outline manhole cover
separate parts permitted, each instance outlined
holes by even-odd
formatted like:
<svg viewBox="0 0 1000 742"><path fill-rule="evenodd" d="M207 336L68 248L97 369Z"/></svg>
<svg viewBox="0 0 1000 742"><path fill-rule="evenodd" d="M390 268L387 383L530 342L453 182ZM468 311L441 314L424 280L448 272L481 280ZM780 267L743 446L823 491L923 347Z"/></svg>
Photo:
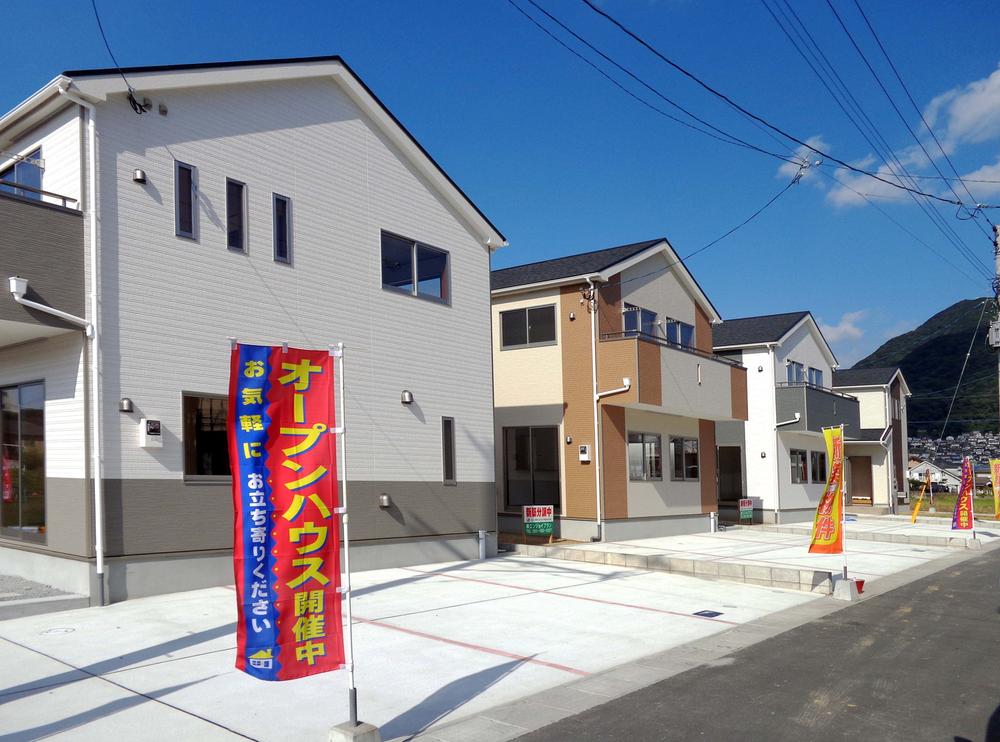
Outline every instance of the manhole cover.
<svg viewBox="0 0 1000 742"><path fill-rule="evenodd" d="M44 635L64 634L71 633L75 632L75 628L65 627L54 627L41 632L43 636Z"/></svg>

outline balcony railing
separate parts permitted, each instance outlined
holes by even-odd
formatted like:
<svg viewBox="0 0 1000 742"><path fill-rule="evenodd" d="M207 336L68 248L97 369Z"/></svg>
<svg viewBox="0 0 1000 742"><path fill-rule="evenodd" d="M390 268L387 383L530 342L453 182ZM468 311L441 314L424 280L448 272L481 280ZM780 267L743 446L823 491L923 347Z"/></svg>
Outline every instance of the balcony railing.
<svg viewBox="0 0 1000 742"><path fill-rule="evenodd" d="M628 331L615 333L605 333L600 336L601 341L610 341L635 338L662 346L674 349L731 366L738 368L744 368L743 364L726 357L707 352L693 347L674 342L659 336L637 331Z"/></svg>
<svg viewBox="0 0 1000 742"><path fill-rule="evenodd" d="M818 390L823 392L841 397L850 400L858 401L856 397L824 386L815 384L805 381L799 382L777 382L776 386L780 388L806 388Z"/></svg>
<svg viewBox="0 0 1000 742"><path fill-rule="evenodd" d="M18 196L32 200L42 201L41 197L45 197L59 200L64 208L68 208L79 209L79 200L75 198L52 192L17 182L0 179L0 193L7 193L10 195ZM26 192L39 195L40 199L25 195L20 192Z"/></svg>

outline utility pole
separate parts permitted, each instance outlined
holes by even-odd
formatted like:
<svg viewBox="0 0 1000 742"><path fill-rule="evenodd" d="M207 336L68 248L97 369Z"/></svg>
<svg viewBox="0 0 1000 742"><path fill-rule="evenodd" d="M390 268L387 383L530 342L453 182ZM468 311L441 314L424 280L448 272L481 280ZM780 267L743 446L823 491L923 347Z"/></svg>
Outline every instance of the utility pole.
<svg viewBox="0 0 1000 742"><path fill-rule="evenodd" d="M1000 225L993 225L994 237L993 243L995 266L995 275L992 283L997 311L996 316L990 325L989 340L990 346L996 350L1000 349ZM1000 401L1000 353L998 353L998 401Z"/></svg>

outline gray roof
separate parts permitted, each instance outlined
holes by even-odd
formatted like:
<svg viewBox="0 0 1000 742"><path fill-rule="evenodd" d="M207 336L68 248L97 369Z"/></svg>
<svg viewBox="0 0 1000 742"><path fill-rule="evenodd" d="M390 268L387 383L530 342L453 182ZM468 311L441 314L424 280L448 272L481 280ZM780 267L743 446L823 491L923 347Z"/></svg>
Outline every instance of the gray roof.
<svg viewBox="0 0 1000 742"><path fill-rule="evenodd" d="M495 290L539 283L577 276L598 273L647 249L664 241L664 238L651 240L588 252L496 270L491 272L491 289Z"/></svg>
<svg viewBox="0 0 1000 742"><path fill-rule="evenodd" d="M832 387L843 387L866 386L885 385L889 384L893 377L900 369L896 366L891 367L867 368L856 368L833 371Z"/></svg>
<svg viewBox="0 0 1000 742"><path fill-rule="evenodd" d="M737 346L755 345L763 343L777 342L805 317L809 315L808 311L786 313L726 320L713 328L713 344L716 349Z"/></svg>
<svg viewBox="0 0 1000 742"><path fill-rule="evenodd" d="M851 441L866 442L878 442L885 431L883 428L861 428L851 433L847 441L849 444Z"/></svg>

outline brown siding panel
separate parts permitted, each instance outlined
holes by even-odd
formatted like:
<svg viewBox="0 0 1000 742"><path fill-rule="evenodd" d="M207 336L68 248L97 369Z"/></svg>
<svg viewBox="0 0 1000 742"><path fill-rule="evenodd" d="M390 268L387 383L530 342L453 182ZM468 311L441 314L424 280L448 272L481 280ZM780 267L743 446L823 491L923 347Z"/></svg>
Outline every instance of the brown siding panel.
<svg viewBox="0 0 1000 742"><path fill-rule="evenodd" d="M622 317L622 300L620 280L620 274L616 274L599 290L598 329L601 336L612 333L621 333L624 328Z"/></svg>
<svg viewBox="0 0 1000 742"><path fill-rule="evenodd" d="M616 406L601 405L602 420L602 466L604 515L605 519L622 519L628 517L627 497L627 458L625 408Z"/></svg>
<svg viewBox="0 0 1000 742"><path fill-rule="evenodd" d="M745 368L731 367L731 395L732 417L735 420L740 420L744 421L748 420L747 372Z"/></svg>
<svg viewBox="0 0 1000 742"><path fill-rule="evenodd" d="M701 497L702 513L712 512L718 510L717 499L717 482L715 422L709 420L699 420L699 444Z"/></svg>
<svg viewBox="0 0 1000 742"><path fill-rule="evenodd" d="M592 361L591 356L591 319L585 304L580 303L580 286L563 287L560 294L561 328L563 391L565 406L563 421L563 434L573 438L573 443L565 455L565 475L563 484L564 502L563 516L596 519L596 463L581 463L576 454L579 445L591 444L592 458L596 453L594 434ZM575 313L576 320L568 321L569 312Z"/></svg>
<svg viewBox="0 0 1000 742"><path fill-rule="evenodd" d="M654 343L639 341L638 346L638 388L639 402L658 406L662 404L661 353L661 347Z"/></svg>
<svg viewBox="0 0 1000 742"><path fill-rule="evenodd" d="M695 343L698 350L709 353L713 353L713 342L711 321L708 315L700 305L695 303Z"/></svg>
<svg viewBox="0 0 1000 742"><path fill-rule="evenodd" d="M614 404L632 404L639 401L638 386L638 340L634 338L598 342L598 392L621 388L623 378L630 378L632 385L629 391L608 398L608 402Z"/></svg>

